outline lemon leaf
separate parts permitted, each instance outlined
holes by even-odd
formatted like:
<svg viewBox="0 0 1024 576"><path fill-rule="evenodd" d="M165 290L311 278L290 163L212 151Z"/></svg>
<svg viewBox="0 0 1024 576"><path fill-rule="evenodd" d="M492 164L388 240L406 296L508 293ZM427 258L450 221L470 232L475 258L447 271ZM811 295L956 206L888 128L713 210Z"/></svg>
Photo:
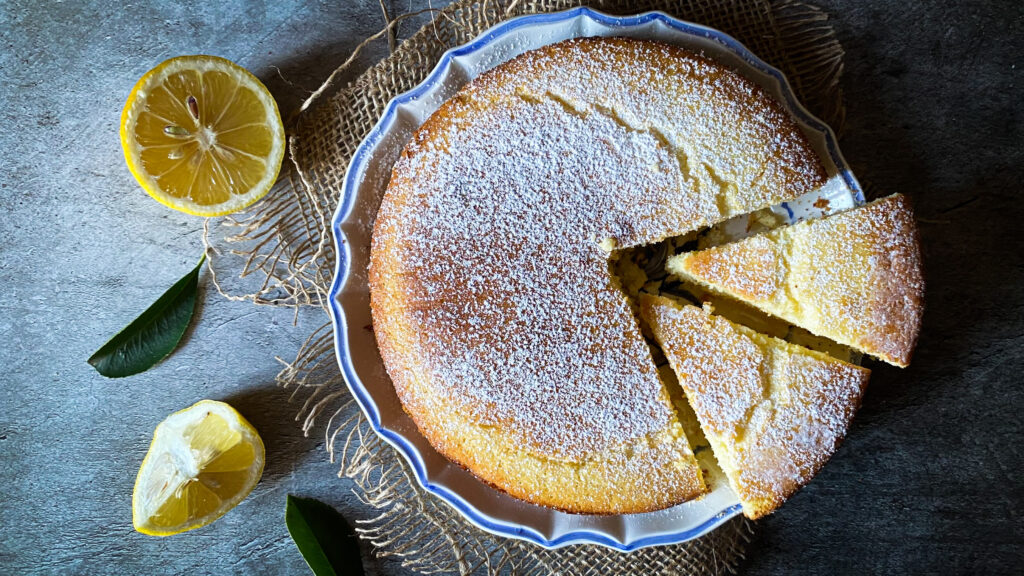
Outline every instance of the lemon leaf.
<svg viewBox="0 0 1024 576"><path fill-rule="evenodd" d="M297 497L288 494L286 508L286 525L292 538L309 567L316 576L359 575L364 574L357 540L348 523L334 508L314 499Z"/></svg>
<svg viewBox="0 0 1024 576"><path fill-rule="evenodd" d="M137 318L112 338L87 360L101 375L113 378L125 377L145 371L170 354L178 344L189 324L194 312L199 273L205 258L205 253L194 269L179 280Z"/></svg>

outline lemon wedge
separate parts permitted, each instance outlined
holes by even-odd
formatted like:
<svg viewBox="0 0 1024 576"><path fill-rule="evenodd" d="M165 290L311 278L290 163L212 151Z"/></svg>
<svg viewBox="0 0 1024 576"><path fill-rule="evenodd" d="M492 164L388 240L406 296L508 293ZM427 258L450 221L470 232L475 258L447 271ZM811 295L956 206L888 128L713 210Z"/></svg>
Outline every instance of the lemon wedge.
<svg viewBox="0 0 1024 576"><path fill-rule="evenodd" d="M261 477L265 458L264 444L255 429L234 408L223 402L203 400L188 408L172 414L157 426L149 449L138 472L132 499L134 528L141 533L157 536L166 536L205 526L225 514L248 495Z"/></svg>
<svg viewBox="0 0 1024 576"><path fill-rule="evenodd" d="M282 121L275 101L263 84L245 69L225 59L213 56L196 55L173 58L162 63L144 75L130 93L121 116L120 137L128 167L141 185L153 198L170 207L193 215L215 216L237 212L265 196L277 178L285 151L285 135Z"/></svg>

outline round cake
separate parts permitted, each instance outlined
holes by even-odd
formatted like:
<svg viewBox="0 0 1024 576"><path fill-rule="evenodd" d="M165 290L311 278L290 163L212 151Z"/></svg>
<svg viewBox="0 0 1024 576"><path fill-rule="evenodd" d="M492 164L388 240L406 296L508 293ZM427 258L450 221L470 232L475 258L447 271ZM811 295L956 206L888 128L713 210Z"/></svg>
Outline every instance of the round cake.
<svg viewBox="0 0 1024 576"><path fill-rule="evenodd" d="M440 107L415 134L397 161L375 223L369 274L374 329L384 363L405 410L437 451L488 483L520 499L573 512L628 513L660 509L701 495L706 489L688 441L630 305L608 267L617 250L653 243L794 198L825 183L825 170L794 121L756 85L710 59L668 44L617 38L590 38L560 42L522 55L476 78Z"/></svg>

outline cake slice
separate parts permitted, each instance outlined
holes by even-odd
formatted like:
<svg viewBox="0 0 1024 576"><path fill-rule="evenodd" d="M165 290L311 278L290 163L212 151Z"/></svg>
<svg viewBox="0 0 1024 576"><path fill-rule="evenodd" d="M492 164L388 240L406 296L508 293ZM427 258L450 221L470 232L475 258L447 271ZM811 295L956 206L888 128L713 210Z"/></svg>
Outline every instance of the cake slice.
<svg viewBox="0 0 1024 576"><path fill-rule="evenodd" d="M747 303L815 334L864 352L901 367L908 365L918 337L923 309L924 286L917 229L909 203L902 195L893 195L851 210L777 229L730 244L672 257L667 264L668 270L684 279Z"/></svg>
<svg viewBox="0 0 1024 576"><path fill-rule="evenodd" d="M740 499L745 515L753 520L773 511L798 489L807 483L836 450L858 405L871 371L739 326L700 307L645 293L640 296L640 312L666 355L720 465Z"/></svg>

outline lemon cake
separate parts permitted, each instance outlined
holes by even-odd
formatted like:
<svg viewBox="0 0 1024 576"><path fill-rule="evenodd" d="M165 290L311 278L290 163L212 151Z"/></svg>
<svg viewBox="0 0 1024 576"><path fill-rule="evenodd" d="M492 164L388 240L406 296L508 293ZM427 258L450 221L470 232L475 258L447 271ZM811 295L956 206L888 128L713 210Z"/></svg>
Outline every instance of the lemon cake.
<svg viewBox="0 0 1024 576"><path fill-rule="evenodd" d="M892 195L869 204L822 218L779 228L729 244L676 256L668 260L667 269L674 274L757 307L763 311L814 333L901 367L908 365L918 337L923 310L924 285L917 229L909 202L902 195Z"/></svg>
<svg viewBox="0 0 1024 576"><path fill-rule="evenodd" d="M825 183L826 174L808 141L785 111L756 85L713 61L670 44L615 38L590 38L560 42L524 54L476 78L443 105L416 132L397 160L375 222L368 276L374 329L382 357L403 407L435 449L496 488L533 503L581 513L633 513L660 509L702 495L707 487L631 307L609 271L609 251L655 242L796 197Z"/></svg>
<svg viewBox="0 0 1024 576"><path fill-rule="evenodd" d="M867 369L764 335L710 313L708 309L645 293L640 296L641 316L650 327L670 363L721 468L740 499L744 514L753 520L771 512L815 475L838 447L855 412L870 373Z"/></svg>

